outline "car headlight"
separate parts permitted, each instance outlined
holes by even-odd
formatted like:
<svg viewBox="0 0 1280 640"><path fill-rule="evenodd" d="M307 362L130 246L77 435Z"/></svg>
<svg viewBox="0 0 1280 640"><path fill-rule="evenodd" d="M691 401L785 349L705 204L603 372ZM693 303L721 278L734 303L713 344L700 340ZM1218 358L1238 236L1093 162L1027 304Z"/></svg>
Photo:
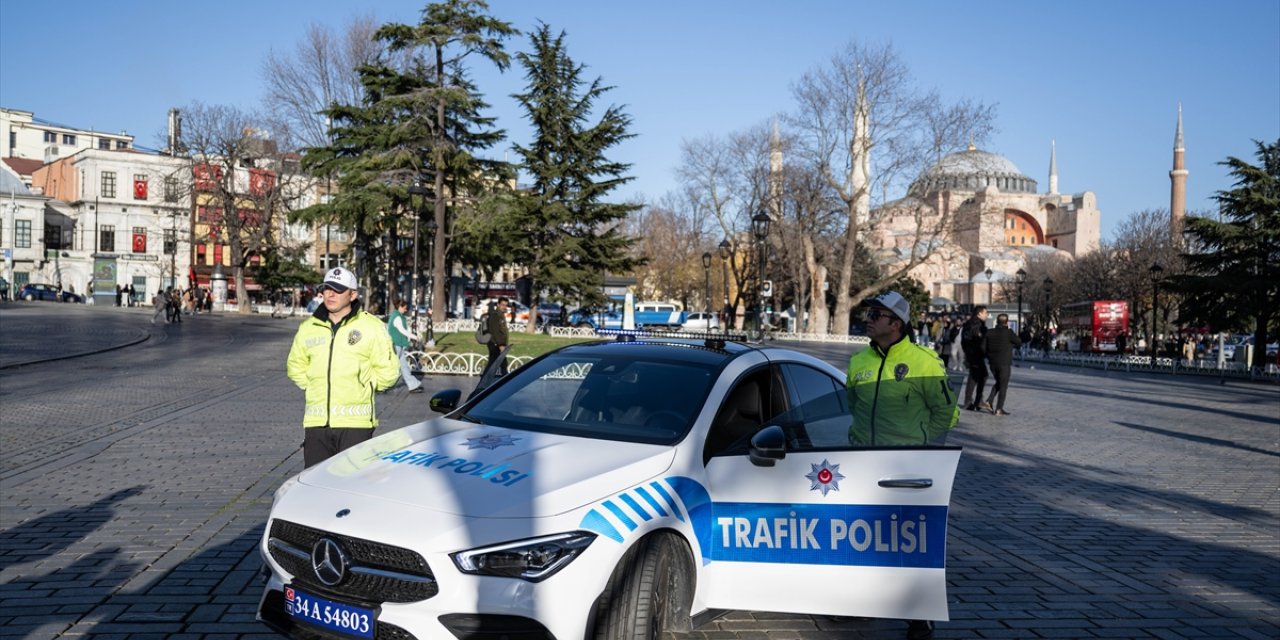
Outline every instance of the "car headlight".
<svg viewBox="0 0 1280 640"><path fill-rule="evenodd" d="M597 535L587 532L578 531L516 541L454 553L451 557L463 573L492 576L518 578L537 583L553 575L580 555L595 539Z"/></svg>

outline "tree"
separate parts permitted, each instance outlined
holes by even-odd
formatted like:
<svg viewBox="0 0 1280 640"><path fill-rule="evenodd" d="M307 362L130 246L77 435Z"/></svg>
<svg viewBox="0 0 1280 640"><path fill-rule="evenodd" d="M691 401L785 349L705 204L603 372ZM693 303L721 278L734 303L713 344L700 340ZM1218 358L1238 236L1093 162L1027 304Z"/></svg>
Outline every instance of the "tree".
<svg viewBox="0 0 1280 640"><path fill-rule="evenodd" d="M1265 368L1265 344L1279 333L1280 308L1280 142L1269 143L1255 141L1258 164L1254 165L1235 157L1230 157L1221 163L1235 179L1234 188L1217 192L1221 219L1199 216L1187 216L1184 227L1194 251L1185 253L1186 273L1171 278L1173 288L1184 295L1182 310L1185 318L1200 320L1225 330L1249 327L1253 335L1255 347L1251 367Z"/></svg>
<svg viewBox="0 0 1280 640"><path fill-rule="evenodd" d="M312 23L291 54L269 50L262 66L262 76L265 87L264 103L268 113L290 133L289 147L321 147L329 145L332 127L327 111L334 105L354 106L364 104L364 85L358 69L376 63L384 50L374 38L377 25L372 15L354 17L339 35L327 26Z"/></svg>
<svg viewBox="0 0 1280 640"><path fill-rule="evenodd" d="M631 165L608 160L606 152L629 137L630 118L617 106L608 106L592 124L595 103L609 90L598 78L588 83L583 77L583 66L574 62L566 52L563 32L553 37L548 26L542 23L530 37L533 52L516 55L528 78L526 92L514 95L535 130L531 144L514 146L531 183L517 210L521 241L512 259L528 268L533 291L548 290L554 295L577 297L590 304L603 302L603 278L606 273L622 273L639 264L628 253L632 240L619 232L617 225L639 205L607 202L609 193L632 179L624 175ZM531 331L537 318L531 318Z"/></svg>
<svg viewBox="0 0 1280 640"><path fill-rule="evenodd" d="M432 316L435 321L443 321L446 300L444 295L446 255L449 247L447 205L467 196L461 191L462 185L480 180L480 171L466 141L460 140L460 132L470 133L472 147L495 142L506 135L499 131L476 137L477 130L456 126L469 119L458 116L467 114L472 124L479 109L479 97L466 79L464 60L472 54L479 54L503 71L510 63L503 46L505 38L519 32L508 24L487 15L488 5L482 0L447 0L427 5L418 25L388 24L378 30L376 36L388 45L390 52L421 52L417 62L423 72L423 84L408 93L391 95L386 98L408 108L413 115L401 123L401 130L415 138L425 131L429 136L424 146L409 151L423 161L419 172L432 178L434 201L433 217L436 229L434 241Z"/></svg>
<svg viewBox="0 0 1280 640"><path fill-rule="evenodd" d="M280 152L270 132L260 129L261 117L230 106L195 104L184 109L183 144L190 156L197 233L193 242L213 244L215 258L224 246L232 269L239 313L246 314L251 311L245 284L245 269L255 260L260 260L271 249L279 245L279 223L294 206L308 185L294 158Z"/></svg>
<svg viewBox="0 0 1280 640"><path fill-rule="evenodd" d="M835 313L830 331L844 334L854 306L877 290L905 275L911 268L924 262L941 244L953 220L944 212L935 212L923 203L915 203L904 211L916 218L916 241L908 244L910 250L883 272L878 280L856 288L854 268L859 246L871 224L872 195L899 189L947 153L960 149L964 143L984 140L992 130L994 107L964 101L948 106L935 94L913 89L909 72L891 46L869 47L852 42L827 65L806 74L792 89L800 109L788 122L798 131L799 147L810 163L817 168L842 204L846 220L837 268Z"/></svg>

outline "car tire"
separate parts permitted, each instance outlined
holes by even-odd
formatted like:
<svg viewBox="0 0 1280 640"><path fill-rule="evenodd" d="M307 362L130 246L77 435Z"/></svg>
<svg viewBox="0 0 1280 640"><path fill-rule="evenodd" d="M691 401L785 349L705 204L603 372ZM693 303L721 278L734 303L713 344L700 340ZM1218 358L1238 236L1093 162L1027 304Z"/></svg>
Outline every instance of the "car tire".
<svg viewBox="0 0 1280 640"><path fill-rule="evenodd" d="M654 534L643 539L629 550L613 573L598 606L594 640L657 640L664 631L686 632L691 630L690 612L695 574L687 547L672 534Z"/></svg>

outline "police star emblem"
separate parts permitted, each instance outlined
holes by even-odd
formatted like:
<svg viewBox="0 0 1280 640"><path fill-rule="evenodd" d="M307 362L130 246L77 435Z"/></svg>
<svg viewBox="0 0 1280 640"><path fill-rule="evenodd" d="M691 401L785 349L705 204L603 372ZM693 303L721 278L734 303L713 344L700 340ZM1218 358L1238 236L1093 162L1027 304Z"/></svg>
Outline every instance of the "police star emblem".
<svg viewBox="0 0 1280 640"><path fill-rule="evenodd" d="M473 438L468 438L465 444L469 450L482 449L495 450L500 447L505 446L513 446L519 438L514 438L509 435L493 435L491 434Z"/></svg>
<svg viewBox="0 0 1280 640"><path fill-rule="evenodd" d="M839 481L846 477L839 472L839 464L830 464L825 458L821 464L811 464L811 472L805 476L811 481L811 491L820 491L824 497L831 491L839 491Z"/></svg>

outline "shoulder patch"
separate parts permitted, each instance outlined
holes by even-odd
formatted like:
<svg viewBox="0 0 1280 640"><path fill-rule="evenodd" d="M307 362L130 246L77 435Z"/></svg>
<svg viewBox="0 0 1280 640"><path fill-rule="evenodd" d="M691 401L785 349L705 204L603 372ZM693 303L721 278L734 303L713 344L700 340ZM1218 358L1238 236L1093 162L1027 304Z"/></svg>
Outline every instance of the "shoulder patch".
<svg viewBox="0 0 1280 640"><path fill-rule="evenodd" d="M898 363L894 369L894 374L895 380L901 382L906 378L909 372L909 366L905 363Z"/></svg>

